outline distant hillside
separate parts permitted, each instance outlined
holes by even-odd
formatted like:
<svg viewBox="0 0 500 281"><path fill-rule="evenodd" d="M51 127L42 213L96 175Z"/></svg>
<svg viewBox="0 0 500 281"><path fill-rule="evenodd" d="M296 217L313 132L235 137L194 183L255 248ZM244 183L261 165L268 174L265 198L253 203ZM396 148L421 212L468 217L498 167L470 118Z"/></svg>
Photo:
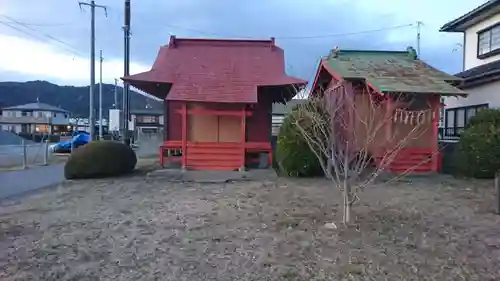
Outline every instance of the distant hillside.
<svg viewBox="0 0 500 281"><path fill-rule="evenodd" d="M89 113L89 86L84 87L66 86L60 86L44 81L30 81L28 82L0 82L0 108L36 102L37 96L41 102L60 107L69 111L74 115L80 117L87 117ZM162 109L162 102L148 98L136 92L131 91L131 109L144 109L148 103L155 109ZM103 84L103 112L106 117L108 115L108 111L112 106L114 102L114 92L115 86L110 84ZM120 108L121 108L123 88L118 87L118 99ZM95 94L95 104L96 112L98 112L98 85L96 85Z"/></svg>

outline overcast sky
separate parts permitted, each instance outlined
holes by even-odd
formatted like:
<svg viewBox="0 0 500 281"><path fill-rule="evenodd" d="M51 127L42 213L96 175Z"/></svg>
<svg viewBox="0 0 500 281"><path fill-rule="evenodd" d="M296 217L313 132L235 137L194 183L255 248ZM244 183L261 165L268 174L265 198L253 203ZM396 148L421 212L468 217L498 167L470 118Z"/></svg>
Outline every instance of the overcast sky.
<svg viewBox="0 0 500 281"><path fill-rule="evenodd" d="M167 44L170 35L181 37L195 37L228 38L247 37L267 39L272 36L277 37L277 44L285 50L288 73L309 80L313 76L319 57L325 55L335 46L345 49L405 50L408 45L416 46L416 21L422 21L421 58L434 66L451 74L461 71L461 34L439 33L440 26L485 2L484 0L423 0L417 1L399 0L174 0L132 0L131 74L149 69L155 59L159 46ZM77 0L0 0L0 81L47 80L54 83L68 85L87 85L89 80L90 11L87 6L80 10ZM111 82L123 74L123 0L96 0L96 4L108 6L108 18L101 9L96 9L96 55L102 48L104 55L104 81ZM402 27L375 32L363 32L389 28L396 26ZM28 25L28 27L18 24L15 20ZM340 35L346 33L358 33L350 35ZM289 37L303 37L294 39Z"/></svg>

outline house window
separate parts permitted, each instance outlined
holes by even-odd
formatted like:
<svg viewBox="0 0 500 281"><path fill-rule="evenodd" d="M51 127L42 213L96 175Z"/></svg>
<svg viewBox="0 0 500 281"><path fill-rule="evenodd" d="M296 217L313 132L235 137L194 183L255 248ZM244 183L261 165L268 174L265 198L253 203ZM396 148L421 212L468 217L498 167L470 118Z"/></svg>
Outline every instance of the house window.
<svg viewBox="0 0 500 281"><path fill-rule="evenodd" d="M500 51L500 25L497 25L482 31L478 32L478 58L484 58L495 54L495 53Z"/></svg>
<svg viewBox="0 0 500 281"><path fill-rule="evenodd" d="M488 104L481 104L477 105L460 107L456 108L446 109L446 116L444 132L444 137L455 138L459 137L464 128L467 124L471 117L473 116L482 109L488 108Z"/></svg>
<svg viewBox="0 0 500 281"><path fill-rule="evenodd" d="M141 116L137 117L138 120L137 121L141 123L155 123L157 122L156 118L157 120L156 116Z"/></svg>

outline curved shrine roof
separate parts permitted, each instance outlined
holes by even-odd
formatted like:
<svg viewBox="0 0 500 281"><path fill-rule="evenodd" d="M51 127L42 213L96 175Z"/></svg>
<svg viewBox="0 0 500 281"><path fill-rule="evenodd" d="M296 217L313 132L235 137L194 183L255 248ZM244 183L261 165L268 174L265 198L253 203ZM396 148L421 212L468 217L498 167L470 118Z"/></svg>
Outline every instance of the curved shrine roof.
<svg viewBox="0 0 500 281"><path fill-rule="evenodd" d="M238 103L257 103L257 86L287 86L291 85L304 86L308 81L286 75L285 70L284 51L275 45L274 39L268 40L225 40L203 39L176 39L173 35L168 45L161 47L152 70L122 78L134 86L158 97L169 100L211 102Z"/></svg>

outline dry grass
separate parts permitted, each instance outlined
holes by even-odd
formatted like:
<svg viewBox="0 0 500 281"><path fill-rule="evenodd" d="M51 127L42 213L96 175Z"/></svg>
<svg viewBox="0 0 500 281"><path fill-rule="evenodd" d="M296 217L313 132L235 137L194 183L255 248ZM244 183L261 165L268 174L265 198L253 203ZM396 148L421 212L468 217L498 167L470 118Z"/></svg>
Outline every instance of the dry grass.
<svg viewBox="0 0 500 281"><path fill-rule="evenodd" d="M500 280L500 217L493 214L493 191L489 183L452 180L399 183L375 187L363 193L361 202L354 209L358 225L327 230L325 223L340 220L340 193L330 188L328 182L321 180L295 180L281 179L276 182L253 182L212 185L169 183L159 179L147 180L142 176L109 180L72 182L19 201L4 201L0 206L0 280L7 280L454 280Z"/></svg>

